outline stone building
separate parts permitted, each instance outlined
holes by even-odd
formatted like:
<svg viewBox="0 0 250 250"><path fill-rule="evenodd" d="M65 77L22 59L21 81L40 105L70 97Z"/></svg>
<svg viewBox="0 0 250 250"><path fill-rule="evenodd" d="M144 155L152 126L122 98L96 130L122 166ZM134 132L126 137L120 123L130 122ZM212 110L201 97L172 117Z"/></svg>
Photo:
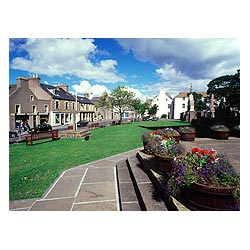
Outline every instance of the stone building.
<svg viewBox="0 0 250 250"><path fill-rule="evenodd" d="M81 97L76 98L68 92L68 84L60 84L56 86L53 86L41 83L38 75L35 76L30 78L18 77L16 80L16 84L9 85L9 126L10 130L16 129L24 122L28 122L29 126L33 127L43 122L47 122L53 126L68 125L73 124L73 115L76 111L80 113L76 116L78 119L85 118L91 120L94 112L93 104L86 98L81 99ZM77 106L79 110L75 110Z"/></svg>

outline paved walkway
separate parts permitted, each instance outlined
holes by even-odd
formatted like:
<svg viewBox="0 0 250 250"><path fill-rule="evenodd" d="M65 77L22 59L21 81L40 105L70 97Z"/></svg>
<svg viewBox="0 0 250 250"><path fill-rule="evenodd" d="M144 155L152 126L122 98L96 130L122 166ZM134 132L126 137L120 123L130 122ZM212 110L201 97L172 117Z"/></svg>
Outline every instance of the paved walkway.
<svg viewBox="0 0 250 250"><path fill-rule="evenodd" d="M64 171L46 191L42 198L38 199L32 199L13 201L10 202L9 209L15 211L120 211L118 188L116 176L116 163L136 154L141 148L133 150L80 166ZM183 142L187 149L191 149L193 147L197 147L209 149L212 148L222 153L226 153L237 170L240 171L240 138L231 138L228 140L217 140L206 138L196 138L194 142Z"/></svg>

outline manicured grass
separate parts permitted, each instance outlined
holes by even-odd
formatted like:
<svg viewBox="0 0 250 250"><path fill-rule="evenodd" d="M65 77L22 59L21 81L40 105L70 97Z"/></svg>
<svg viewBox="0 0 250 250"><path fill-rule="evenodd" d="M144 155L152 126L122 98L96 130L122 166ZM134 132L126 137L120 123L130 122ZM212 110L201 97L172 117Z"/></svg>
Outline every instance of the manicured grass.
<svg viewBox="0 0 250 250"><path fill-rule="evenodd" d="M91 133L93 134L88 142L82 139L61 139L57 141L46 140L40 141L35 141L33 146L26 146L25 143L15 144L9 146L9 172L10 200L40 197L59 175L63 171L70 168L100 159L123 152L142 146L141 136L144 132L148 131L151 126L166 126L181 126L187 124L176 121L155 121L153 122L140 122L125 124L121 126L114 126L92 130Z"/></svg>

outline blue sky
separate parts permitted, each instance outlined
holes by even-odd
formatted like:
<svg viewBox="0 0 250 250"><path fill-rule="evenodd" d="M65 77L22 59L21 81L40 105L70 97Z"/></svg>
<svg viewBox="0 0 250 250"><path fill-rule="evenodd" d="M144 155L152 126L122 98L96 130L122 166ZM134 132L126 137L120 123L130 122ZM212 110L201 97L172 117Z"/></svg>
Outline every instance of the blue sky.
<svg viewBox="0 0 250 250"><path fill-rule="evenodd" d="M240 43L239 39L223 38L216 39L210 38L205 38L201 39L195 38L186 39L182 38L157 38L113 39L109 38L77 39L72 38L66 39L40 38L42 39L9 39L9 46L10 50L9 65L10 70L9 79L9 83L15 83L18 76L28 77L37 73L39 74L42 83L46 83L52 85L59 83L68 83L70 92L76 92L79 94L88 93L92 96L99 96L105 91L109 92L119 85L125 85L139 97L143 100L147 97L151 98L159 93L161 87L173 97L182 91L188 91L191 83L193 86L193 91L206 91L208 82L217 77L229 74L235 74L237 69L240 68Z"/></svg>

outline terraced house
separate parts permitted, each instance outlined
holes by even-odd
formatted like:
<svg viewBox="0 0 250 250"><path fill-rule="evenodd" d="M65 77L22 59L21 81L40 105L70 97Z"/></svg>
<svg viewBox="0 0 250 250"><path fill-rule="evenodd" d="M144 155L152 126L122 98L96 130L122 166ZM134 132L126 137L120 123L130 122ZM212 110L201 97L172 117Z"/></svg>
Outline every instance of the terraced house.
<svg viewBox="0 0 250 250"><path fill-rule="evenodd" d="M73 115L76 110L78 100L74 96L68 92L68 88L67 84L60 84L56 86L46 85L48 84L42 84L38 75L29 78L19 77L16 80L16 84L10 84L9 87L9 123L10 130L17 129L19 125L24 122L28 122L29 126L33 127L43 122L47 122L53 126L62 125L67 125L73 124ZM90 101L82 98L80 106L85 102L91 103ZM83 110L89 113L89 106L87 110ZM80 118L80 115L75 116Z"/></svg>

